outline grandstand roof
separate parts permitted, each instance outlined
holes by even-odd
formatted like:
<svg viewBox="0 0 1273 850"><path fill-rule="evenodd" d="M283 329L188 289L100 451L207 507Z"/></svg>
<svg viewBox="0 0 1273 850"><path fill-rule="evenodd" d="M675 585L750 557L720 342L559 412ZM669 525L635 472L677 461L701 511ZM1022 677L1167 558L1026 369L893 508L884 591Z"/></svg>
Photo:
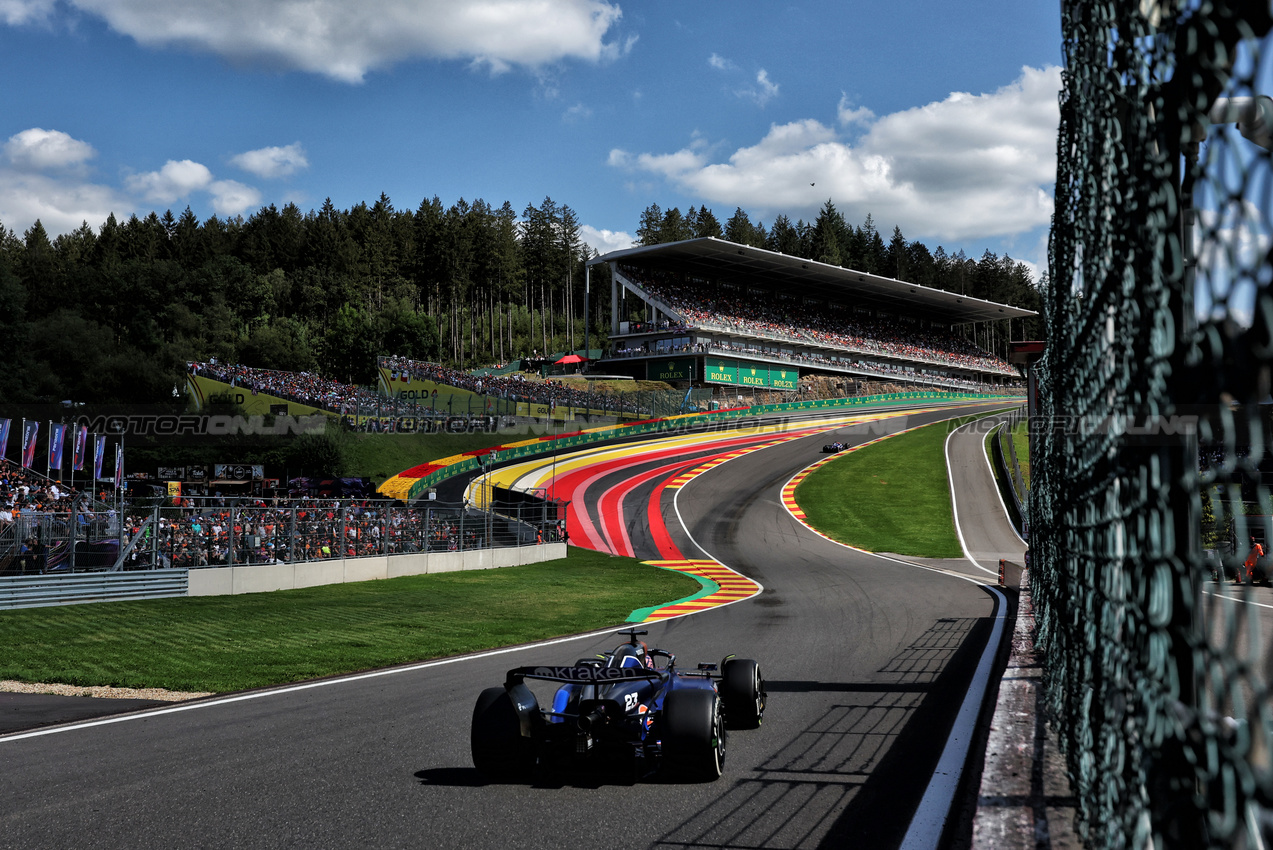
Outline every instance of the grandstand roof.
<svg viewBox="0 0 1273 850"><path fill-rule="evenodd" d="M588 263L619 262L711 278L724 278L764 289L773 289L788 294L875 307L894 313L902 312L940 323L956 324L1035 316L1032 311L780 253L751 247L711 237L639 247L611 252L593 259Z"/></svg>

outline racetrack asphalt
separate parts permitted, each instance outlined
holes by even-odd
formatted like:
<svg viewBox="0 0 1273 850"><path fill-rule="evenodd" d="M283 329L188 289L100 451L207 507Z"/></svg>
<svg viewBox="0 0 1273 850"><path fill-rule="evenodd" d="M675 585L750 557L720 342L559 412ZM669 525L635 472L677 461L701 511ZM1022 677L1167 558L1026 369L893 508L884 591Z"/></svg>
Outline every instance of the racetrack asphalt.
<svg viewBox="0 0 1273 850"><path fill-rule="evenodd" d="M785 480L812 461L830 436L820 434L752 453L716 467L659 501L675 540L687 557L710 556L760 582L766 590L752 601L649 626L648 642L676 653L680 662L718 661L729 652L759 659L769 684L769 710L762 728L730 735L725 775L713 784L652 778L631 786L619 775L545 773L524 783L490 784L470 766L468 717L477 694L519 664L568 662L612 647L619 641L610 632L543 644L202 701L0 738L0 847L333 846L560 847L564 845L631 847L898 847L933 772L998 610L992 592L964 578L852 551L810 533L783 509L780 493ZM852 427L838 438L858 442L880 434ZM908 418L942 418L964 410Z"/></svg>

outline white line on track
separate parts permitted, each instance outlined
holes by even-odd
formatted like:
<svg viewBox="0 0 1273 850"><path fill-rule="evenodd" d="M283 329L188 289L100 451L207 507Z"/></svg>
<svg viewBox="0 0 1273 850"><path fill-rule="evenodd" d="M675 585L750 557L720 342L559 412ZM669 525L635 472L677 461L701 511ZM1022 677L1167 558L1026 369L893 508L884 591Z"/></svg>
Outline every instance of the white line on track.
<svg viewBox="0 0 1273 850"><path fill-rule="evenodd" d="M904 850L918 850L938 846L949 816L976 732L977 723L987 696L995 659L1005 628L1007 601L1002 591L986 582L977 582L995 594L998 612L992 634L980 659L971 684L961 705L951 732L930 782L913 817L900 847ZM969 563L997 577L997 571L985 568L970 554L958 520L957 494L950 465L949 445L956 433L975 424L979 419L952 430L946 441L945 452L951 489L952 511L962 550ZM984 439L977 443L984 456ZM1001 506L1007 514L1001 498Z"/></svg>
<svg viewBox="0 0 1273 850"><path fill-rule="evenodd" d="M978 577L916 563L867 551L833 540L802 521L784 504L784 508L794 520L830 542L856 552L886 561L946 575L976 584L988 590L995 598L996 610L993 627L935 769L901 845L902 850L925 850L939 845L976 733L977 722L988 691L995 658L1005 630L1007 607L1007 598L997 587ZM951 485L952 512L961 546L967 560L974 566L997 577L997 572L988 570L969 555L958 521L958 513L953 478L949 472L949 435L946 442L946 457ZM879 438L876 442L916 429L912 428Z"/></svg>
<svg viewBox="0 0 1273 850"><path fill-rule="evenodd" d="M137 713L72 723L54 727L0 736L0 745L8 742L139 720L147 720L163 715L198 710L318 688L334 686L415 671L536 648L599 637L613 633L614 629L607 629L530 644L435 660L412 665L368 672L218 698L211 698L160 709L147 710Z"/></svg>
<svg viewBox="0 0 1273 850"><path fill-rule="evenodd" d="M594 638L610 634L612 628L522 646L502 648L479 653L442 659L411 665L327 679L219 698L211 698L165 708L66 724L0 736L0 745L32 738L49 736L98 727L149 719L164 715L207 709L252 700L411 672L470 660L497 656L527 649L553 645ZM679 521L692 543L711 560L721 563L696 541L683 522L677 502L680 492L679 488L674 496L673 505ZM757 581L758 593L764 590ZM685 614L662 621L678 619Z"/></svg>
<svg viewBox="0 0 1273 850"><path fill-rule="evenodd" d="M986 438L982 440L982 457L985 462L991 476L991 480L996 481L995 491L999 499L1000 505L1004 512L1005 516L1009 516L1006 504L1003 498L1002 488L997 485L998 480L992 465L989 452L985 451ZM1028 545L1022 537L1013 523L1009 522L1009 527L1020 542L1024 545ZM987 434L987 439L991 436Z"/></svg>

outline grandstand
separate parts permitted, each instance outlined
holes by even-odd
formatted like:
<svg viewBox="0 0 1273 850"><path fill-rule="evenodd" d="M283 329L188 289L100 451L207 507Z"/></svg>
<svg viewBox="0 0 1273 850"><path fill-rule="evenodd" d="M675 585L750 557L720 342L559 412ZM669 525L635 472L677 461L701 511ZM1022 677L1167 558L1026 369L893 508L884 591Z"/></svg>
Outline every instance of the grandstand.
<svg viewBox="0 0 1273 850"><path fill-rule="evenodd" d="M916 389L988 390L1021 389L1022 373L1003 359L971 343L963 333L992 337L1001 323L1036 316L1032 311L709 237L620 250L593 259L589 264L608 263L612 274L610 351L596 367L606 372L691 385L721 385L782 392L799 390L801 379L813 375L839 376L852 381L888 382Z"/></svg>

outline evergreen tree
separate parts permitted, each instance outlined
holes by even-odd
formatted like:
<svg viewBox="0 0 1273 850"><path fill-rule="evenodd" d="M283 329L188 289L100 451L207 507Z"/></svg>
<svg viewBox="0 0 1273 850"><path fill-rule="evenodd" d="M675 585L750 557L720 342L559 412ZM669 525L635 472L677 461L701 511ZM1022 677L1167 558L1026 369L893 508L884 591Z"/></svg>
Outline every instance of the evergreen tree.
<svg viewBox="0 0 1273 850"><path fill-rule="evenodd" d="M639 224L636 232L637 244L643 246L660 244L663 222L663 213L658 205L653 203L642 212Z"/></svg>
<svg viewBox="0 0 1273 850"><path fill-rule="evenodd" d="M890 240L886 249L886 259L885 263L889 274L897 280L911 281L909 274L910 269L907 243L899 227L895 226Z"/></svg>
<svg viewBox="0 0 1273 850"><path fill-rule="evenodd" d="M760 248L764 247L766 234L763 227L753 223L746 212L739 207L725 224L724 239L736 243Z"/></svg>
<svg viewBox="0 0 1273 850"><path fill-rule="evenodd" d="M765 247L770 250L793 256L803 256L800 235L795 226L793 226L786 215L779 214L775 219L768 236Z"/></svg>
<svg viewBox="0 0 1273 850"><path fill-rule="evenodd" d="M677 207L671 207L665 213L660 227L659 242L666 243L687 240L693 238L694 234L692 229Z"/></svg>
<svg viewBox="0 0 1273 850"><path fill-rule="evenodd" d="M841 249L841 235L845 227L844 219L829 198L821 210L811 229L810 242L810 258L818 262L839 266L843 264Z"/></svg>
<svg viewBox="0 0 1273 850"><path fill-rule="evenodd" d="M698 238L714 237L719 239L723 237L723 232L720 224L711 210L704 206L698 212L693 227L693 237Z"/></svg>

